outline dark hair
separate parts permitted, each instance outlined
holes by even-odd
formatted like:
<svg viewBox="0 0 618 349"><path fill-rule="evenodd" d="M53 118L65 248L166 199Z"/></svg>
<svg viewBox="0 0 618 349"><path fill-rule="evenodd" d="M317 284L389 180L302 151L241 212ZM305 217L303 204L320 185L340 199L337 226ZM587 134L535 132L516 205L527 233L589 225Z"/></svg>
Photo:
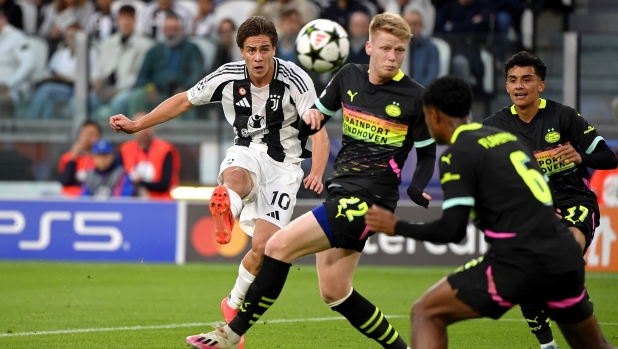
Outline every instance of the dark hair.
<svg viewBox="0 0 618 349"><path fill-rule="evenodd" d="M102 130L100 125L96 122L92 120L86 120L82 125L81 127L82 129L86 127L87 126L94 126L97 130L100 136L102 134Z"/></svg>
<svg viewBox="0 0 618 349"><path fill-rule="evenodd" d="M508 78L508 74L511 69L516 66L522 67L526 67L530 66L534 68L535 74L542 80L540 81L545 81L546 74L547 68L544 62L538 57L530 53L523 51L517 53L510 58L506 61L504 70L506 79Z"/></svg>
<svg viewBox="0 0 618 349"><path fill-rule="evenodd" d="M136 12L134 7L130 5L124 5L122 6L121 6L118 12L118 15L126 15L134 17Z"/></svg>
<svg viewBox="0 0 618 349"><path fill-rule="evenodd" d="M451 117L464 118L468 116L470 112L473 98L472 91L469 85L461 78L454 76L444 76L433 81L426 89L422 97L424 106L430 106L435 108Z"/></svg>
<svg viewBox="0 0 618 349"><path fill-rule="evenodd" d="M244 44L245 40L249 37L261 35L265 35L269 37L273 47L276 47L278 42L278 37L276 29L274 23L261 16L253 16L248 19L239 27L236 38L236 42L239 48L244 48Z"/></svg>
<svg viewBox="0 0 618 349"><path fill-rule="evenodd" d="M180 17L175 12L171 11L167 10L169 11L165 11L165 20L170 19L176 19L182 26L182 21Z"/></svg>

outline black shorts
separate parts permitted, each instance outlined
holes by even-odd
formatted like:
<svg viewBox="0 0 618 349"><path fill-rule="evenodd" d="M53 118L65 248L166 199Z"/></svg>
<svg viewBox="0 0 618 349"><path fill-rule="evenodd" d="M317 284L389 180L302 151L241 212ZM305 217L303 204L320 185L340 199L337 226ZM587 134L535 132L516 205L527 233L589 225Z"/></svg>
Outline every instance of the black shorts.
<svg viewBox="0 0 618 349"><path fill-rule="evenodd" d="M461 267L447 277L448 281L452 288L457 290L457 297L481 315L497 319L516 304L532 302L543 305L550 318L560 323L571 324L585 320L592 315L593 309L584 286L585 273L583 269L555 275L548 273L531 273L516 267L506 265L492 261L490 257L485 256L472 261Z"/></svg>
<svg viewBox="0 0 618 349"><path fill-rule="evenodd" d="M564 223L569 227L575 227L581 231L584 235L586 240L586 246L585 244L584 255L594 236L594 232L600 221L600 215L598 206L585 204L586 205L570 205L557 207L560 209L563 224Z"/></svg>
<svg viewBox="0 0 618 349"><path fill-rule="evenodd" d="M344 248L354 250L361 252L364 248L367 238L372 235L365 223L364 215L374 202L369 196L365 196L356 192L352 193L343 189L335 189L330 191L324 203L312 211L328 238L332 247L337 248Z"/></svg>

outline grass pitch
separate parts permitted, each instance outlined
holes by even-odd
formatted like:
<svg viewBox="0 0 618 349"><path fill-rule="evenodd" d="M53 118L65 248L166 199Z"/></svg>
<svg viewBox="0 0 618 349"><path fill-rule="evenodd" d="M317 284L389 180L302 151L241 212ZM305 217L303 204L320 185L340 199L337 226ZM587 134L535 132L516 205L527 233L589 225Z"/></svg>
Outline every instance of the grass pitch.
<svg viewBox="0 0 618 349"><path fill-rule="evenodd" d="M0 348L149 348L187 348L183 340L186 336L210 330L209 324L220 321L219 303L232 287L237 274L237 265L217 265L195 264L184 265L59 263L44 262L0 262ZM321 302L314 266L294 265L282 294L277 302L247 334L246 347L250 349L351 348L381 348L372 341L367 339ZM410 334L410 326L407 317L412 304L429 287L453 269L449 268L389 267L360 267L355 276L355 288L379 307L385 314L393 316L389 320L408 342ZM538 348L536 340L521 317L519 309L515 308L506 314L501 321L476 320L459 323L449 328L450 348ZM618 274L589 273L586 285L595 304L595 311L605 335L614 346L618 346ZM566 348L566 343L554 325L554 333L559 344Z"/></svg>

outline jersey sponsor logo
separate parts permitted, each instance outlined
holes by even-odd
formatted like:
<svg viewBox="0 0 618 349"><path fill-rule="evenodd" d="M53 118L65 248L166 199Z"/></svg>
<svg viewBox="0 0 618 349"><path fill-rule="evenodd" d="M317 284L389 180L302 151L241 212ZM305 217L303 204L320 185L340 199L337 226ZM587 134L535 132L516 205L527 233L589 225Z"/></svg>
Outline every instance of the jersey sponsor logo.
<svg viewBox="0 0 618 349"><path fill-rule="evenodd" d="M460 179L460 175L458 174L454 174L450 172L445 172L440 182L442 184L444 184L450 181L455 181Z"/></svg>
<svg viewBox="0 0 618 349"><path fill-rule="evenodd" d="M350 102L353 102L354 97L358 94L358 92L354 93L353 94L351 90L348 90L347 93L350 97Z"/></svg>
<svg viewBox="0 0 618 349"><path fill-rule="evenodd" d="M595 130L596 129L592 126L590 124L585 132L584 130L584 134L587 134Z"/></svg>
<svg viewBox="0 0 618 349"><path fill-rule="evenodd" d="M239 95L244 96L245 96L247 92L245 88L243 87L239 87L238 91Z"/></svg>
<svg viewBox="0 0 618 349"><path fill-rule="evenodd" d="M451 165L451 159L452 155L450 152L449 154L445 156L441 156L441 162L444 162L448 164L449 165Z"/></svg>
<svg viewBox="0 0 618 349"><path fill-rule="evenodd" d="M401 115L400 103L398 103L394 101L393 103L386 106L385 109L386 114L392 117L397 117Z"/></svg>
<svg viewBox="0 0 618 349"><path fill-rule="evenodd" d="M268 129L266 129L266 121L264 116L257 114L253 114L249 119L247 125L247 129L242 130L243 137L247 137L250 135L260 131L264 134L268 134Z"/></svg>
<svg viewBox="0 0 618 349"><path fill-rule="evenodd" d="M560 134L553 128L549 129L548 128L548 132L545 136L545 141L549 143L554 143L560 140Z"/></svg>
<svg viewBox="0 0 618 349"><path fill-rule="evenodd" d="M534 155L540 168L542 169L543 173L549 176L575 167L575 163L573 162L567 164L558 162L559 158L555 158L556 150L557 149L553 148L548 150L537 152Z"/></svg>
<svg viewBox="0 0 618 349"><path fill-rule="evenodd" d="M491 135L478 139L478 143L486 149L490 149L503 144L517 140L516 136L508 132L503 132Z"/></svg>
<svg viewBox="0 0 618 349"><path fill-rule="evenodd" d="M355 139L378 144L383 144L397 147L401 147L408 131L408 125L400 124L379 118L375 116L365 114L361 112L352 110L344 106L343 108L343 133L348 136Z"/></svg>
<svg viewBox="0 0 618 349"><path fill-rule="evenodd" d="M272 104L271 108L274 112L275 111L278 109L280 103L279 102L281 98L281 96L277 95L270 95L270 97Z"/></svg>
<svg viewBox="0 0 618 349"><path fill-rule="evenodd" d="M246 107L247 108L251 106L246 98L247 97L244 97L236 103L234 103L238 106L242 107Z"/></svg>

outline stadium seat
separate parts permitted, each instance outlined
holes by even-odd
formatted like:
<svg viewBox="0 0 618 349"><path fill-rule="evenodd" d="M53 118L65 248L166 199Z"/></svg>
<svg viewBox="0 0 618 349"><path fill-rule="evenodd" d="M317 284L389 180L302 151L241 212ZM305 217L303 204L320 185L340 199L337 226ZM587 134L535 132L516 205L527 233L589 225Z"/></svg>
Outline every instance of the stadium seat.
<svg viewBox="0 0 618 349"><path fill-rule="evenodd" d="M23 29L26 34L35 34L37 29L37 8L31 1L27 0L17 0L16 3L21 7L23 19Z"/></svg>
<svg viewBox="0 0 618 349"><path fill-rule="evenodd" d="M212 67L217 51L218 47L216 43L212 39L203 37L197 37L193 36L189 37L189 41L194 44L198 46L203 57L204 63L204 71L208 72L212 71L216 67Z"/></svg>
<svg viewBox="0 0 618 349"><path fill-rule="evenodd" d="M451 49L449 44L445 40L435 37L429 38L433 44L437 47L439 55L439 69L438 78L449 74L450 67L451 53Z"/></svg>
<svg viewBox="0 0 618 349"><path fill-rule="evenodd" d="M480 53L484 68L484 73L482 87L483 85L483 91L491 95L494 91L494 57L490 52L485 49L481 49Z"/></svg>
<svg viewBox="0 0 618 349"><path fill-rule="evenodd" d="M214 13L217 25L224 19L229 19L235 22L237 28L248 18L250 17L254 10L257 5L257 1L253 0L226 0L216 5L214 9Z"/></svg>
<svg viewBox="0 0 618 349"><path fill-rule="evenodd" d="M199 12L199 5L198 1L194 0L179 0L177 3L178 5L183 7L187 9L191 12L192 16L192 18L195 18Z"/></svg>
<svg viewBox="0 0 618 349"><path fill-rule="evenodd" d="M31 81L35 83L39 82L47 77L47 73L48 51L49 50L47 42L43 38L36 36L28 36L27 39L32 51L36 58L35 68L30 77Z"/></svg>

